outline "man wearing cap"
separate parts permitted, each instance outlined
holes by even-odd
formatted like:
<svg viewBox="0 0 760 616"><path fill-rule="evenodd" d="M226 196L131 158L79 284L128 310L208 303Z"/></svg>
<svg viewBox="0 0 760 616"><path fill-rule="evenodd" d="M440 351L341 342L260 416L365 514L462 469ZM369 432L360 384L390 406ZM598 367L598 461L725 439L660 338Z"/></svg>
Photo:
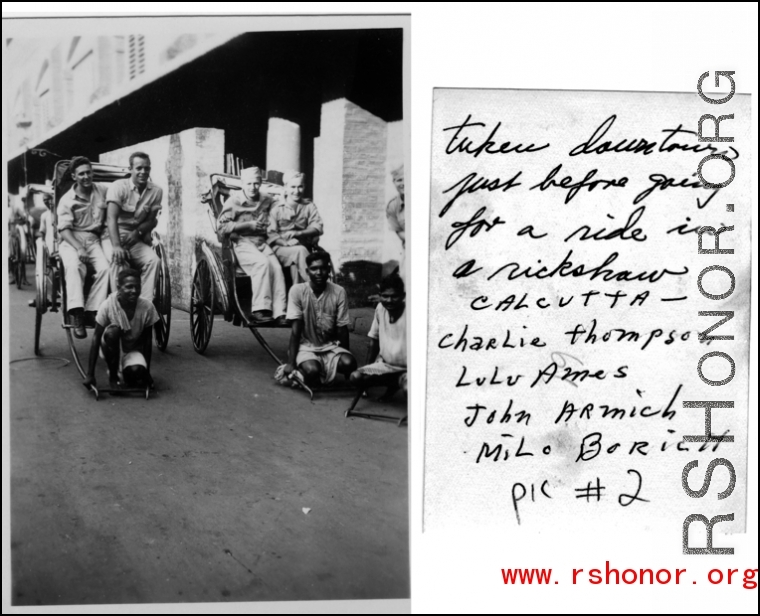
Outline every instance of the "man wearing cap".
<svg viewBox="0 0 760 616"><path fill-rule="evenodd" d="M392 180L398 194L389 201L386 208L386 216L391 230L398 236L401 241L401 251L399 259L399 273L403 280L405 276L405 208L404 165L402 164L391 171Z"/></svg>
<svg viewBox="0 0 760 616"><path fill-rule="evenodd" d="M63 263L66 285L66 295L68 311L75 337L86 338L85 325L94 326L96 312L105 299L108 291L108 281L109 263L101 247L100 239L107 190L105 186L93 181L92 165L86 157L77 157L72 160L69 170L75 183L69 191L61 197L57 208L58 228L60 236L59 255ZM85 302L83 288L88 265L94 270L93 282Z"/></svg>
<svg viewBox="0 0 760 616"><path fill-rule="evenodd" d="M140 296L141 292L140 274L135 270L127 268L120 271L117 278L117 291L109 295L99 308L96 318L96 325L90 352L87 376L84 382L85 387L96 384L95 371L99 353L105 359L108 369L110 386L114 388L121 384L129 386L151 386L153 382L150 372L152 348L152 326L160 319L153 304Z"/></svg>
<svg viewBox="0 0 760 616"><path fill-rule="evenodd" d="M260 168L252 167L241 171L242 191L236 191L225 202L218 220L218 233L224 237L229 237L234 242L236 255L241 267L251 279L252 287L251 319L256 323L270 322L274 317L278 325L286 325L285 311L286 303L286 288L284 276L277 258L267 242L267 231L273 202L271 198L260 193L262 174Z"/></svg>
<svg viewBox="0 0 760 616"><path fill-rule="evenodd" d="M151 162L149 156L142 152L134 152L129 159L131 177L115 181L109 186L106 199L107 203L107 239L103 239L103 248L111 263L111 276L112 288L116 288L117 276L122 269L131 265L141 273L142 297L149 301L153 300L156 273L159 265L159 258L148 244L150 233L156 225L163 194L162 189L150 181Z"/></svg>
<svg viewBox="0 0 760 616"><path fill-rule="evenodd" d="M319 237L323 232L323 223L315 204L311 201L303 197L304 187L304 174L296 171L288 171L283 174L284 195L272 209L270 213L268 234L269 242L283 267L290 267L293 274L293 284L306 282L310 279L307 272L306 257L312 248L316 246Z"/></svg>

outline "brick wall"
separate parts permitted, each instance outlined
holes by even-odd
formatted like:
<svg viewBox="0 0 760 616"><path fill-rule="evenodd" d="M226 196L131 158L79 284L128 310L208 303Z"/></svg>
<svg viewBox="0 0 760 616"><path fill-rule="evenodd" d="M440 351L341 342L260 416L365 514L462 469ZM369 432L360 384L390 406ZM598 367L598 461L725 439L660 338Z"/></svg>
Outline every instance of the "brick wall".
<svg viewBox="0 0 760 616"><path fill-rule="evenodd" d="M342 262L363 260L377 262L381 260L384 220L384 195L387 139L385 122L354 104L346 100L346 108L343 153L342 229L343 233L341 254Z"/></svg>
<svg viewBox="0 0 760 616"><path fill-rule="evenodd" d="M341 283L346 287L353 305L363 305L382 275L397 265L400 243L396 235L389 230L385 214L387 202L396 194L389 171L403 160L404 148L403 122L387 123L344 98L323 104L319 137L315 139L314 162L314 197L326 228L320 244L331 254Z"/></svg>

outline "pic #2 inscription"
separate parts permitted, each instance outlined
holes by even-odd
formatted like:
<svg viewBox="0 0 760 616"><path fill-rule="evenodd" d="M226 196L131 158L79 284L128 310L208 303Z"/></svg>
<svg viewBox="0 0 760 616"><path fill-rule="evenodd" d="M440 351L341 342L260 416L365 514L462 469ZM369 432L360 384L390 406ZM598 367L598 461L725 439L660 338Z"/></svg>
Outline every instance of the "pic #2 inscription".
<svg viewBox="0 0 760 616"><path fill-rule="evenodd" d="M734 520L733 512L708 518L702 514L691 514L683 521L683 554L734 554L734 547L713 547L713 527L720 522ZM700 358L697 365L697 373L703 382L713 387L722 387L732 382L736 372L736 367L733 357L722 351L709 351ZM713 301L725 300L736 290L736 278L730 269L721 265L711 265L703 268L697 279L697 286L702 296ZM736 176L736 166L733 160L720 153L713 153L700 160L697 172L700 181L706 189L723 189L733 182ZM697 459L685 465L682 474L682 488L690 498L703 498L708 492L716 466L724 466L729 472L728 485L717 496L718 501L725 499L733 494L736 483L736 470L731 461L724 457L711 459L706 469L704 482L700 490L692 490L689 486L689 473L700 465ZM705 435L684 435L684 442L717 443L734 443L734 435L715 436L712 432L712 409L734 409L734 400L683 401L683 408L704 409L705 417ZM717 228L703 225L698 231L697 250L698 255L734 255L734 248L720 248L721 234L734 231L734 227L721 225ZM721 115L717 118L711 114L702 114L698 122L698 138L700 142L734 142L734 137L720 136L722 120L734 120L734 114ZM734 340L734 334L711 334L734 317L734 310L709 310L698 312L698 316L719 317L721 318L698 336L701 341ZM731 91L727 96L717 99L706 96L702 89L703 81L709 76L709 72L702 73L697 84L697 91L700 98L708 104L721 105L731 100L735 94L734 71L715 71L715 87L719 87L721 75L730 81ZM708 379L703 372L703 365L709 357L720 357L730 365L730 375L720 380ZM703 167L711 160L721 160L729 165L730 175L726 180L716 183L708 182L703 175ZM722 293L709 293L704 289L703 280L706 274L712 271L721 272L728 276L730 287ZM689 528L694 521L702 522L706 527L706 547L690 547ZM714 136L704 136L703 129L706 121L711 121ZM705 234L713 237L713 248L704 248ZM727 213L733 214L736 206L731 202L724 207Z"/></svg>
<svg viewBox="0 0 760 616"><path fill-rule="evenodd" d="M698 348L703 358L723 358L713 347L725 338L710 333L728 320L727 311L700 311L700 316L725 317L707 330L692 320L700 296L715 292L709 269L698 278L700 294L694 294L693 274L705 266L696 259L716 252L721 234L735 228L721 224L714 231L715 249L701 248L711 229L700 223L707 215L722 218L718 194L727 184L704 182L702 159L728 161L733 169L740 154L737 144L718 137L719 118L715 118L716 138L703 137L704 117L695 131L686 127L698 109L698 97L689 94L436 90L434 96L430 250L429 335L424 508L426 525L466 523L544 524L558 522L564 514L581 513L578 524L613 523L624 511L645 525L663 525L674 516L673 493L680 483L690 496L704 496L715 466L724 464L725 445L746 434L746 416L716 436L684 438L693 422L685 396L702 382L693 372L693 357ZM735 279L738 290L749 275L749 234L737 226ZM749 312L745 293L737 295L736 328L748 327ZM690 492L687 473L699 465L708 475L704 488ZM736 483L731 470L731 487L737 500L746 493L746 481ZM681 521L691 515L687 502L674 505ZM684 463L691 460L676 480L665 469ZM684 549L691 520L718 523L700 515L684 522ZM748 381L746 370L736 372L736 389ZM747 183L740 183L730 195L744 196ZM744 510L730 520L743 529ZM738 94L738 108L748 108L748 101ZM744 339L737 341L739 353L748 347ZM737 130L748 132L748 121Z"/></svg>

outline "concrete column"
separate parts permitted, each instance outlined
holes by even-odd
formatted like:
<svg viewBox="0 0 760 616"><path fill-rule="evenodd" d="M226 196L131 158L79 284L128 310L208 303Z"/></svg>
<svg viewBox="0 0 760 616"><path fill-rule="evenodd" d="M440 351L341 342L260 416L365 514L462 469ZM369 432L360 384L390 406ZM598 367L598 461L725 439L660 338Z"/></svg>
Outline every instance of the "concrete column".
<svg viewBox="0 0 760 616"><path fill-rule="evenodd" d="M313 189L314 201L324 222L324 232L319 244L332 255L336 269L342 261L341 243L343 226L342 211L343 187L343 147L346 111L346 99L338 99L322 105L320 129L320 136L314 140L314 168Z"/></svg>
<svg viewBox="0 0 760 616"><path fill-rule="evenodd" d="M368 264L377 264L378 269L382 261L385 229L386 184L388 139L386 122L345 99L339 99L323 104L319 139L315 139L314 186L314 200L324 221L325 231L320 243L332 256L336 271L348 264L352 271L369 271Z"/></svg>
<svg viewBox="0 0 760 616"><path fill-rule="evenodd" d="M296 122L277 117L270 117L268 124L266 162L267 171L276 171L281 173L288 170L301 170L301 128Z"/></svg>

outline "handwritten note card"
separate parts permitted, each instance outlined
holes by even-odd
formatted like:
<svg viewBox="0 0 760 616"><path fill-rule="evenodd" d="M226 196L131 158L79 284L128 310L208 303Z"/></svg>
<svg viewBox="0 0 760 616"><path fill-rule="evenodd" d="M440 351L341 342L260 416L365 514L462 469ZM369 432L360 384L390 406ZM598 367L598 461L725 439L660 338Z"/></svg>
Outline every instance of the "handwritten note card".
<svg viewBox="0 0 760 616"><path fill-rule="evenodd" d="M429 329L424 501L425 527L495 524L539 527L573 520L573 527L624 523L626 527L680 528L686 515L735 514L715 531L743 531L745 522L750 273L750 97L738 94L719 109L692 94L437 89L434 93L431 202ZM704 188L696 174L701 159L720 152L735 165L735 179L724 188ZM697 375L701 358L715 350L732 358L734 375L723 386L709 385ZM712 459L729 459L737 477L728 497L718 500L731 483L727 465L717 465L705 499L687 495L681 483L685 465L697 460L686 483L695 494L701 490ZM733 142L698 142L696 125L703 114L735 115L719 127ZM733 401L711 410L711 434L733 436L733 442L684 442L684 435L705 435L705 407L684 408L684 401ZM698 254L698 227L730 228L719 234L720 249L733 249L733 254ZM699 369L713 383L730 378L732 366L723 354L705 357ZM702 167L705 180L718 184L730 175L729 163L715 158ZM735 315L710 333L734 337L700 342L698 335L724 319L717 311ZM703 248L715 247L715 233L703 233ZM715 131L707 124L702 134L712 136Z"/></svg>

